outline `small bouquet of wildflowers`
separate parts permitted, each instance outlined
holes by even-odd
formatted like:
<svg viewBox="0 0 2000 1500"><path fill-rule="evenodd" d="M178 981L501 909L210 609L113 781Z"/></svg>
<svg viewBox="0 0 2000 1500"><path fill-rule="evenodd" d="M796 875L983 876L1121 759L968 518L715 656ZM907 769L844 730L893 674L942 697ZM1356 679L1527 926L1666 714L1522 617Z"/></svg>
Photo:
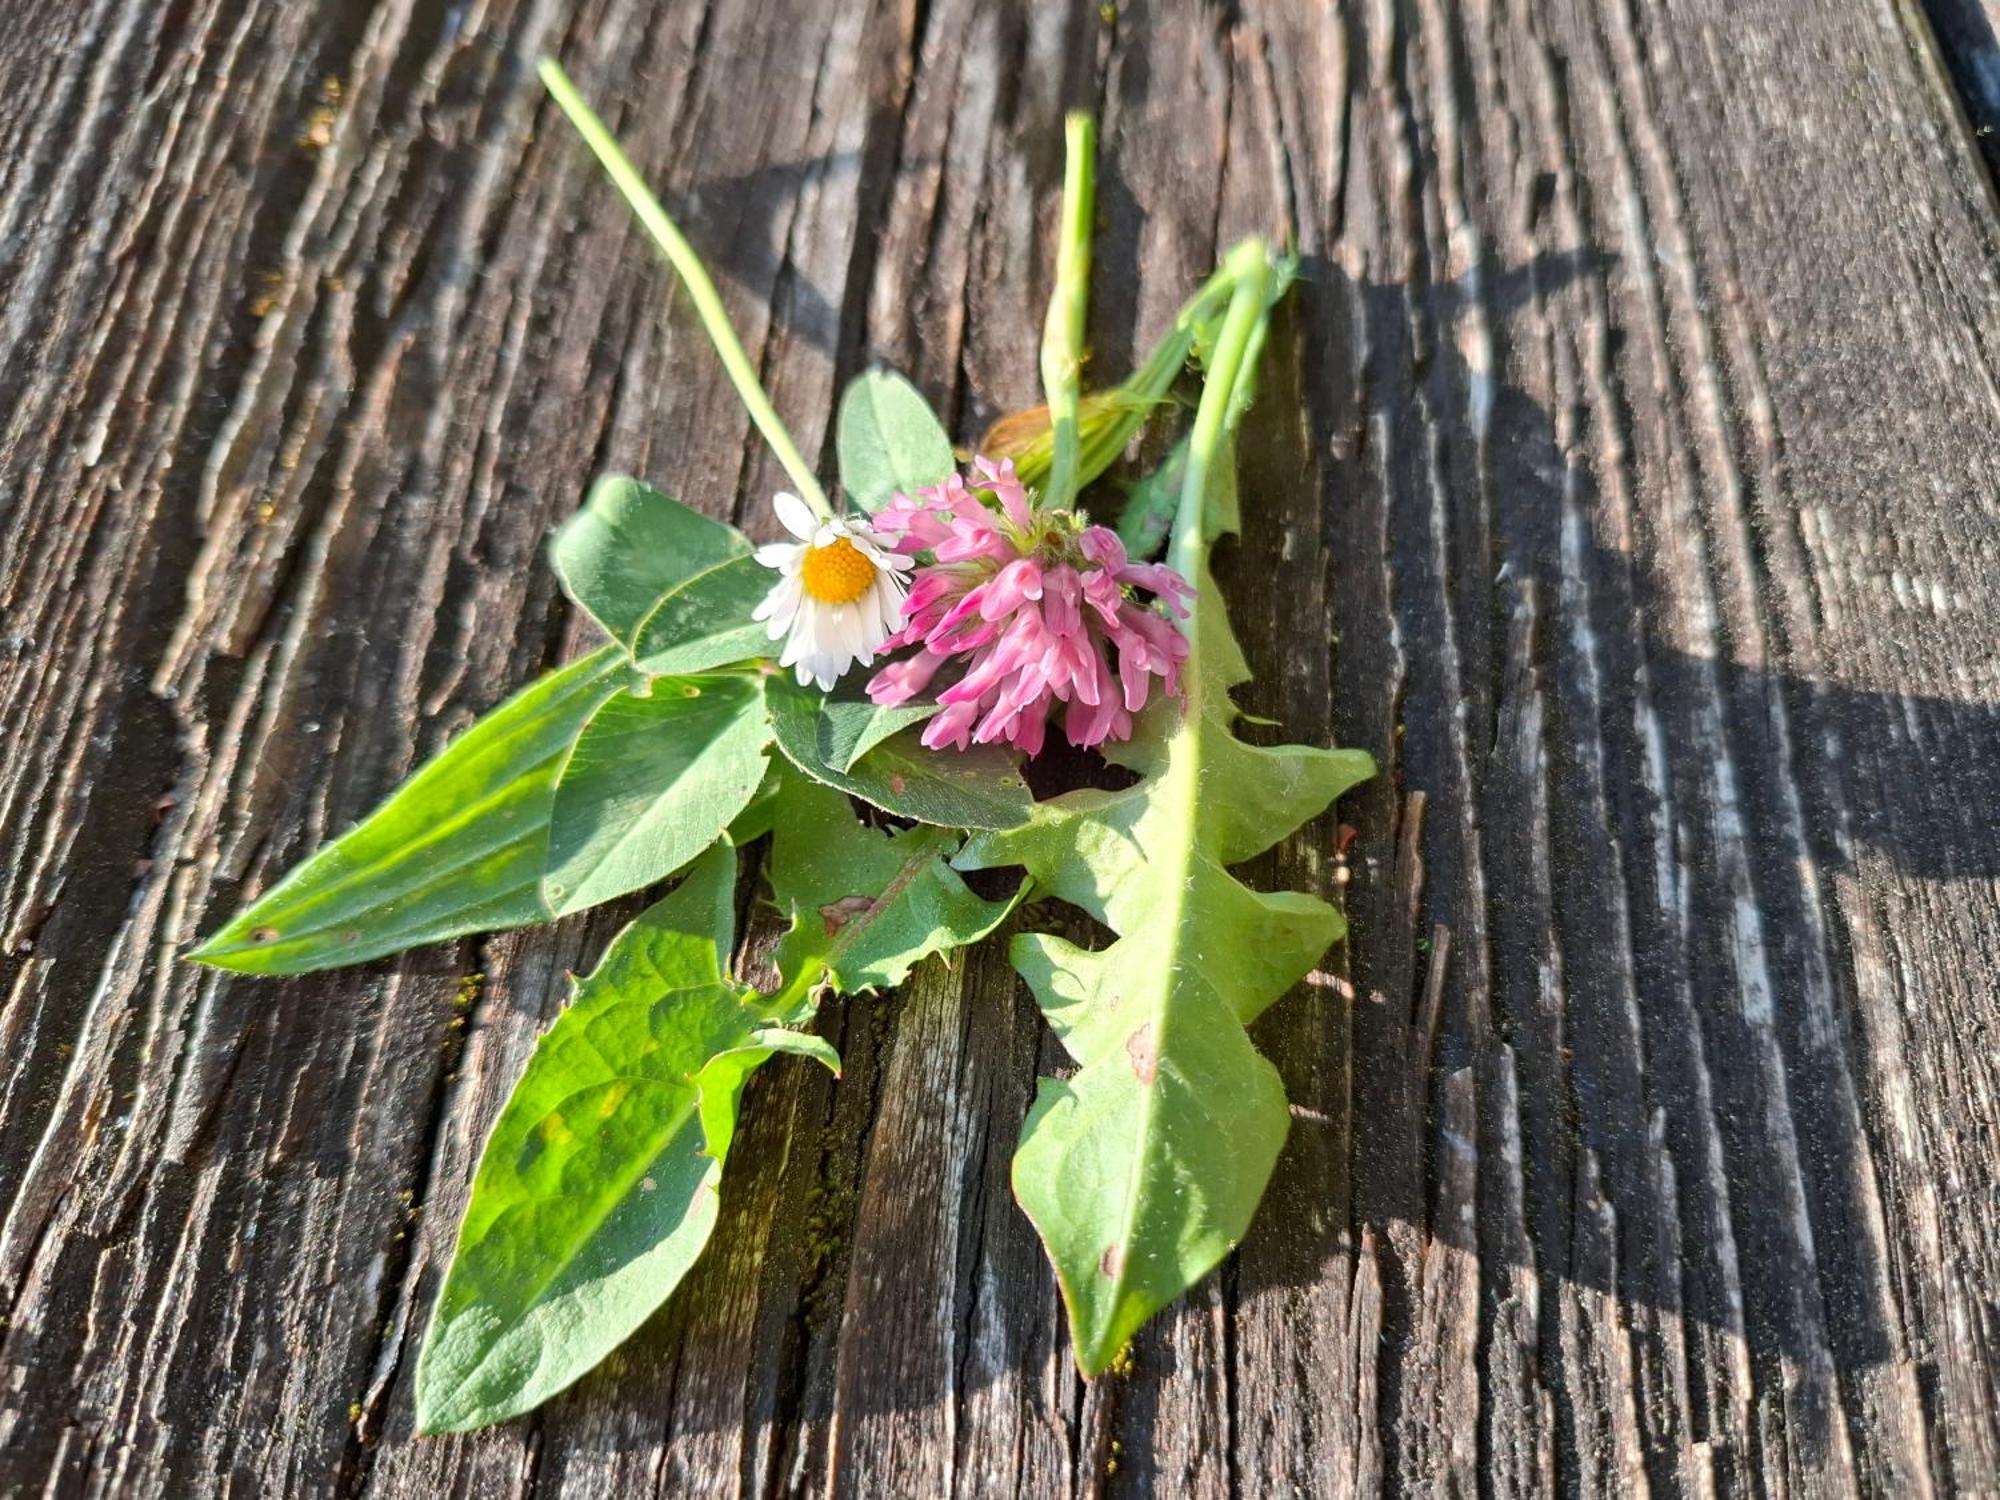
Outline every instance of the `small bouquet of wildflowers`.
<svg viewBox="0 0 2000 1500"><path fill-rule="evenodd" d="M1337 911L1306 893L1255 891L1231 874L1373 772L1363 753L1239 740L1231 691L1249 676L1208 566L1212 541L1238 525L1233 447L1271 310L1292 270L1254 239L1236 247L1124 385L1085 396L1079 386L1089 269L1094 134L1087 118L1070 119L1057 280L1041 348L1047 408L1001 424L963 472L941 425L908 381L874 370L845 391L835 427L843 503L832 502L776 417L693 251L561 71L545 63L543 79L681 277L751 416L793 481L772 507L788 539L764 546L632 479L604 476L551 544L562 587L609 639L484 716L359 825L297 868L191 955L218 968L279 975L359 962L425 942L557 918L673 879L673 887L616 936L537 1046L488 1139L417 1369L418 1425L431 1432L476 1427L529 1410L594 1366L670 1296L711 1235L745 1078L778 1052L839 1065L810 1024L826 999L900 983L919 961L983 939L1030 893L1076 905L1110 933L1099 948L1023 931L1009 951L1076 1067L1042 1083L1017 1145L1012 1180L1061 1282L1076 1362L1087 1377L1107 1369L1139 1325L1213 1268L1245 1233L1287 1130L1279 1074L1252 1046L1245 1027L1310 969L1343 930ZM1125 451L1191 364L1203 378L1192 422L1160 469L1134 486L1116 530L1089 519L1077 496ZM733 973L739 847L768 838L760 873L787 926L768 994ZM1037 801L1019 770L1058 734L1124 774ZM1021 871L1011 900L978 895L964 873Z"/></svg>

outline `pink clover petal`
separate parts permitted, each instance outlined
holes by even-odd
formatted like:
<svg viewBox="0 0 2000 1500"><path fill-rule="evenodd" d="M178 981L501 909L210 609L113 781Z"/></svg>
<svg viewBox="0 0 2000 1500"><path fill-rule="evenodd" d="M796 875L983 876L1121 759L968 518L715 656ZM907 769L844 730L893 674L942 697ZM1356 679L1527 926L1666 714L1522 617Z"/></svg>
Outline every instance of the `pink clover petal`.
<svg viewBox="0 0 2000 1500"><path fill-rule="evenodd" d="M1113 576L1101 570L1094 569L1081 575L1084 599L1108 625L1115 624L1118 611L1125 601L1122 589Z"/></svg>
<svg viewBox="0 0 2000 1500"><path fill-rule="evenodd" d="M975 469L988 483L999 499L1004 513L1017 530L1026 532L1032 525L1032 511L1024 487L1018 479L1011 458L996 462L980 457L975 459Z"/></svg>
<svg viewBox="0 0 2000 1500"><path fill-rule="evenodd" d="M1187 638L1169 622L1153 612L1134 606L1128 606L1121 618L1125 628L1143 638L1153 650L1158 661L1185 659L1189 649Z"/></svg>
<svg viewBox="0 0 2000 1500"><path fill-rule="evenodd" d="M1114 704L1108 701L1081 705L1073 703L1066 711L1064 722L1065 733L1072 743L1080 748L1090 748L1102 742L1109 731Z"/></svg>
<svg viewBox="0 0 2000 1500"><path fill-rule="evenodd" d="M1048 628L1054 635L1067 636L1078 633L1083 626L1079 604L1082 586L1076 570L1065 564L1049 569L1043 579L1043 614Z"/></svg>
<svg viewBox="0 0 2000 1500"><path fill-rule="evenodd" d="M944 616L946 605L954 601L954 596L962 584L948 572L933 569L923 571L915 581L906 599L906 619L911 622L930 615L933 625Z"/></svg>
<svg viewBox="0 0 2000 1500"><path fill-rule="evenodd" d="M924 690L945 659L933 653L923 650L915 655L890 664L877 671L867 685L867 695L879 705L893 707L906 702Z"/></svg>
<svg viewBox="0 0 2000 1500"><path fill-rule="evenodd" d="M1031 758L1039 754L1044 747L1049 698L1036 698L1024 707L1014 721L1010 734L1012 743L1025 755Z"/></svg>
<svg viewBox="0 0 2000 1500"><path fill-rule="evenodd" d="M1044 592L1041 569L1033 558L1023 557L1007 564L984 590L979 609L981 617L990 622L999 620L1021 608L1026 602L1040 600Z"/></svg>
<svg viewBox="0 0 2000 1500"><path fill-rule="evenodd" d="M1152 592L1168 604L1179 617L1186 618L1185 602L1194 598L1194 590L1178 572L1163 564L1130 564L1116 571L1116 576L1122 583Z"/></svg>
<svg viewBox="0 0 2000 1500"><path fill-rule="evenodd" d="M959 702L971 697L983 697L1019 668L1027 658L1032 644L1041 633L1038 619L1030 614L1021 614L995 647L974 663L960 682L940 696L940 702Z"/></svg>
<svg viewBox="0 0 2000 1500"><path fill-rule="evenodd" d="M1100 642L1092 636L1076 652L1072 681L1075 696L1078 701L1092 708L1098 707L1103 697L1103 687L1109 675Z"/></svg>
<svg viewBox="0 0 2000 1500"><path fill-rule="evenodd" d="M921 737L921 743L930 749L940 749L949 744L960 750L968 748L972 723L978 716L978 705L974 703L950 705L927 722Z"/></svg>
<svg viewBox="0 0 2000 1500"><path fill-rule="evenodd" d="M987 714L973 734L973 742L979 744L988 744L1008 736L1019 714L1019 709L1007 706L1004 701Z"/></svg>
<svg viewBox="0 0 2000 1500"><path fill-rule="evenodd" d="M948 634L961 625L977 619L993 620L999 618L998 614L989 616L984 613L983 605L992 585L988 583L977 586L966 592L942 617L935 628L936 633Z"/></svg>
<svg viewBox="0 0 2000 1500"><path fill-rule="evenodd" d="M963 655L975 651L997 638L1001 634L999 626L984 622L976 622L950 630L935 629L924 638L928 648L946 655Z"/></svg>
<svg viewBox="0 0 2000 1500"><path fill-rule="evenodd" d="M940 562L965 562L981 559L1001 560L1013 557L1014 550L1006 538L996 530L990 530L963 520L954 520L951 524L951 534L933 547L934 554Z"/></svg>
<svg viewBox="0 0 2000 1500"><path fill-rule="evenodd" d="M1164 611L1134 596L1148 594L1179 615L1193 592L1178 572L1159 564L1132 562L1114 532L1058 516L1038 517L1011 463L979 458L968 475L953 474L938 486L898 496L874 518L875 528L903 555L928 554L909 575L907 597L885 650L920 649L876 671L867 688L871 699L886 706L904 703L944 682L922 740L931 747L1006 742L1031 755L1043 748L1054 715L1071 742L1088 747L1129 736L1133 718L1155 691L1176 695L1189 644Z"/></svg>
<svg viewBox="0 0 2000 1500"><path fill-rule="evenodd" d="M1125 708L1135 712L1144 708L1150 691L1151 677L1147 649L1142 641L1133 640L1134 649L1121 641L1119 655L1119 673Z"/></svg>
<svg viewBox="0 0 2000 1500"><path fill-rule="evenodd" d="M1078 547L1085 557L1114 574L1127 565L1127 553L1116 533L1105 527L1093 525L1085 528L1078 539Z"/></svg>

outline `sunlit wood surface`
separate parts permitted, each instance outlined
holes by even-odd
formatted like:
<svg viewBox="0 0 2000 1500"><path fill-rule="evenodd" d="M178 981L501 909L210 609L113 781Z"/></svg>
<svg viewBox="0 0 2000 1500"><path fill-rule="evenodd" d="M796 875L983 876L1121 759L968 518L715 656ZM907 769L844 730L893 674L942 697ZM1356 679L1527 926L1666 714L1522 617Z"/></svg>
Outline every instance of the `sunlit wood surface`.
<svg viewBox="0 0 2000 1500"><path fill-rule="evenodd" d="M0 23L0 1343L0 1492L68 1496L662 1496L1977 1495L2000 1490L2000 233L1981 151L1914 0L1445 0L1037 5L869 0L13 0ZM827 1015L847 1076L781 1061L757 1076L715 1245L680 1299L608 1366L533 1418L449 1441L411 1436L414 1355L481 1139L564 985L636 906L289 983L224 979L174 957L519 683L585 645L540 550L599 469L633 471L765 538L780 482L669 279L532 77L549 52L598 100L704 252L792 431L830 466L827 417L839 384L875 357L911 372L963 440L1037 396L1036 337L1050 281L1064 105L1092 103L1104 123L1092 369L1120 375L1235 235L1290 235L1305 259L1244 441L1247 534L1222 567L1258 678L1245 701L1299 738L1368 747L1385 772L1257 872L1345 900L1355 938L1257 1026L1298 1107L1279 1175L1240 1254L1135 1342L1130 1372L1085 1388L1070 1368L1054 1285L1006 1177L1034 1075L1060 1058L999 948ZM1977 0L1936 0L1976 35Z"/></svg>

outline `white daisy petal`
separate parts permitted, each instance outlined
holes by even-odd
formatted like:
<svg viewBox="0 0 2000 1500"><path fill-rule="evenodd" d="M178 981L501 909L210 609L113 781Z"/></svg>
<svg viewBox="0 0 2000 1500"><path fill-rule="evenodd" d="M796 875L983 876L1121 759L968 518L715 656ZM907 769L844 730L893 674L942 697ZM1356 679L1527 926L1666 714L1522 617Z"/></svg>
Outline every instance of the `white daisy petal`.
<svg viewBox="0 0 2000 1500"><path fill-rule="evenodd" d="M872 666L888 638L903 626L913 559L892 550L891 540L858 515L819 520L795 495L779 494L772 503L779 520L798 541L773 543L756 549L756 560L781 574L754 613L774 640L783 639L778 665L793 670L802 686L815 684L827 691L855 665ZM819 598L807 586L807 561L817 549L845 541L873 570L862 593L838 602Z"/></svg>
<svg viewBox="0 0 2000 1500"><path fill-rule="evenodd" d="M801 560L805 549L804 544L797 542L777 542L758 546L753 555L759 564L769 568L780 569Z"/></svg>
<svg viewBox="0 0 2000 1500"><path fill-rule="evenodd" d="M792 630L802 600L802 589L797 578L780 579L753 613L753 619L768 621L768 637L775 640Z"/></svg>
<svg viewBox="0 0 2000 1500"><path fill-rule="evenodd" d="M871 645L878 648L883 640L901 626L904 613L905 596L899 587L885 586L877 590L877 625Z"/></svg>
<svg viewBox="0 0 2000 1500"><path fill-rule="evenodd" d="M804 542L809 542L815 537L820 525L819 519L801 498L788 492L779 492L773 496L772 506L777 519L793 536Z"/></svg>

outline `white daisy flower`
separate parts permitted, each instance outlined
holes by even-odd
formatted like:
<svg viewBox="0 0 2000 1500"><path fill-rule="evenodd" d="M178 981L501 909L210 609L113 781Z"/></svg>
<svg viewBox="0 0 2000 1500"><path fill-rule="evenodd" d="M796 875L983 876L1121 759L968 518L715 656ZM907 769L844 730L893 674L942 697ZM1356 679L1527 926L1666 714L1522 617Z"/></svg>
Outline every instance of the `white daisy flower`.
<svg viewBox="0 0 2000 1500"><path fill-rule="evenodd" d="M869 666L888 637L902 625L911 559L890 550L890 542L857 517L819 518L798 496L781 492L774 497L773 510L781 523L797 540L758 547L756 561L779 572L780 578L753 615L766 623L770 639L786 638L779 665L795 668L800 686L813 682L826 691L856 662Z"/></svg>

